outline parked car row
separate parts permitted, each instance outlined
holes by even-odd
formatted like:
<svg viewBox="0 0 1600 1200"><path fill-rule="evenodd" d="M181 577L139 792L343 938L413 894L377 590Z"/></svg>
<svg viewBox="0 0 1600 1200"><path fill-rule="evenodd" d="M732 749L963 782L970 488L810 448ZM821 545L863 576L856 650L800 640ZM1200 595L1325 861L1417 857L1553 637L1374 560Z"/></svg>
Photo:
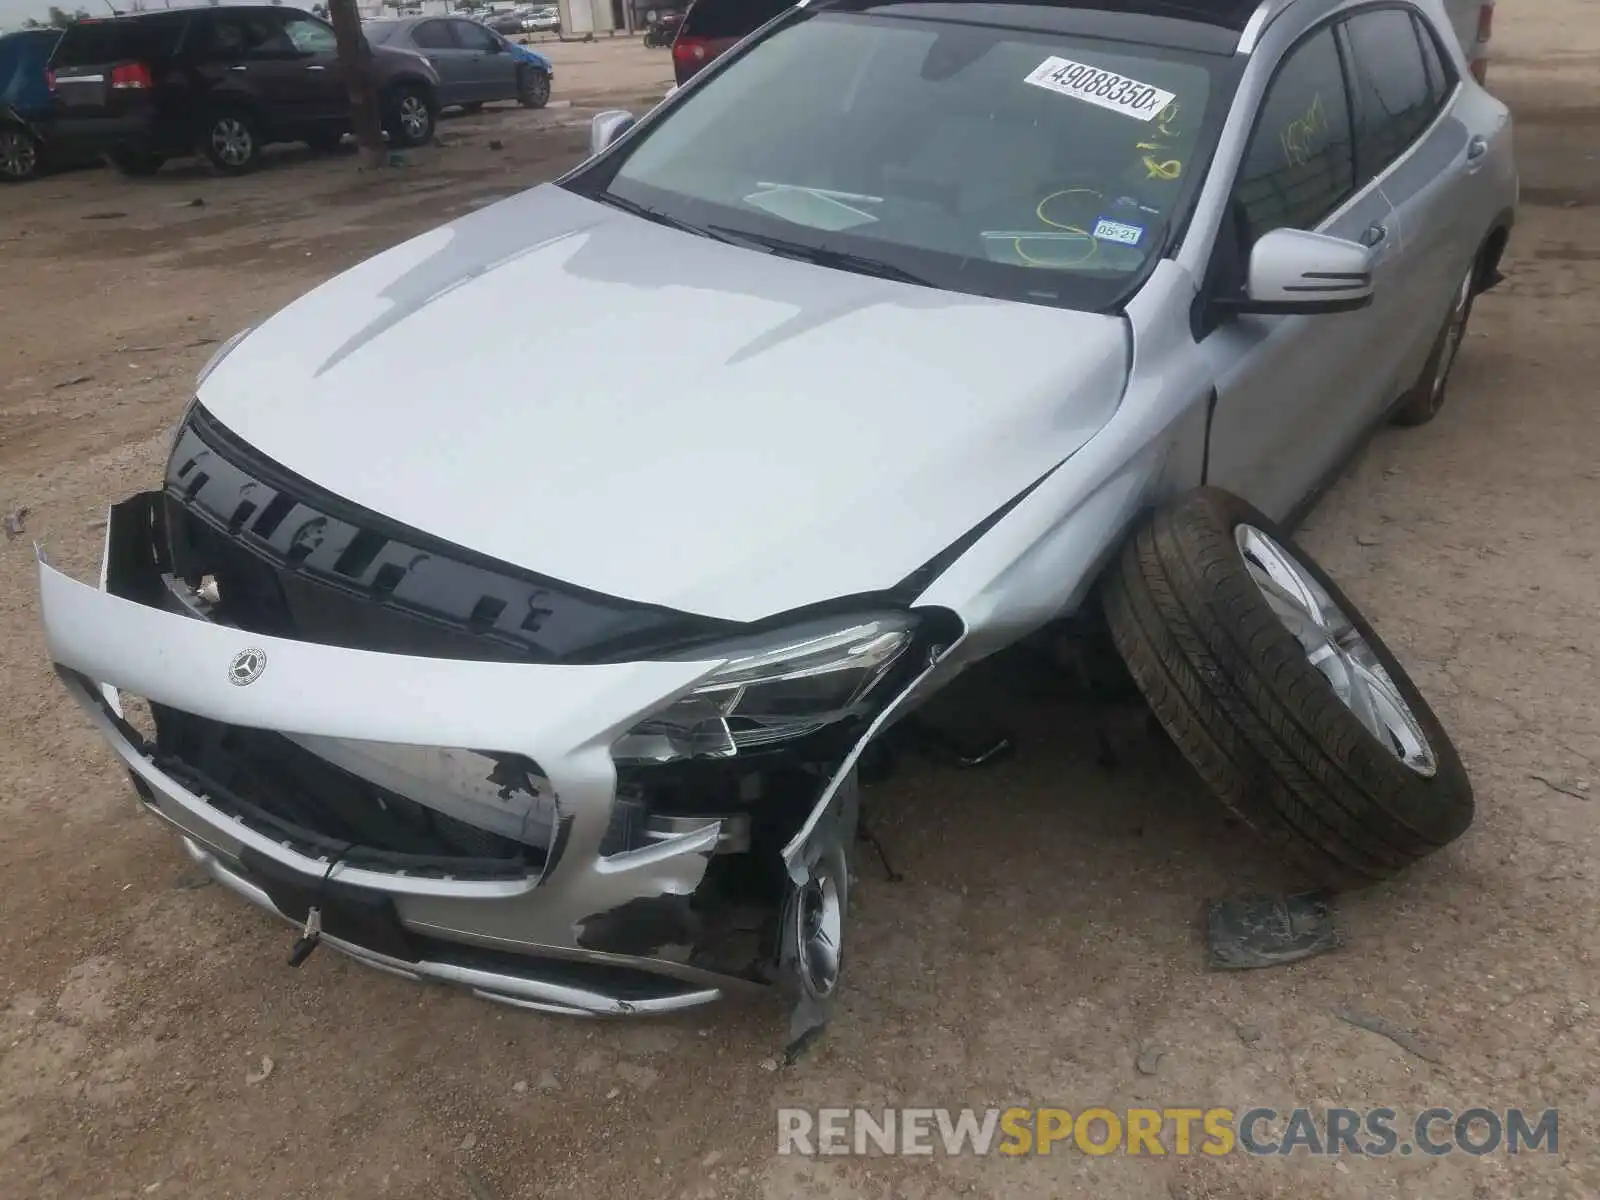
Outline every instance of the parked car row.
<svg viewBox="0 0 1600 1200"><path fill-rule="evenodd" d="M349 91L331 25L310 13L272 5L176 9L77 22L63 31L29 31L0 40L0 180L27 180L48 163L103 157L126 175L151 175L170 159L199 153L225 174L251 171L267 144L298 141L330 150L351 130ZM452 17L375 21L365 27L385 132L391 145L408 148L431 141L438 112L453 105L473 109L500 99L538 108L548 102L554 69L548 59L471 20Z"/></svg>
<svg viewBox="0 0 1600 1200"><path fill-rule="evenodd" d="M557 5L541 5L522 5L508 12L495 15L486 20L487 27L499 33L510 35L521 33L559 33L562 27Z"/></svg>

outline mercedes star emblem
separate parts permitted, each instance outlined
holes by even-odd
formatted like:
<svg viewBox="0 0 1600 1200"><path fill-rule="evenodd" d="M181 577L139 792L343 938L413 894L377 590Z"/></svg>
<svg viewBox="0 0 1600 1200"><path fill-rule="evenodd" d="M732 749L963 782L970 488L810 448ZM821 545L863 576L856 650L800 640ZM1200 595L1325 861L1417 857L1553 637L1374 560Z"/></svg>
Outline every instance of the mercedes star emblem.
<svg viewBox="0 0 1600 1200"><path fill-rule="evenodd" d="M234 685L245 686L255 682L263 673L266 663L266 653L258 648L248 648L235 655L229 664L228 675L230 680Z"/></svg>

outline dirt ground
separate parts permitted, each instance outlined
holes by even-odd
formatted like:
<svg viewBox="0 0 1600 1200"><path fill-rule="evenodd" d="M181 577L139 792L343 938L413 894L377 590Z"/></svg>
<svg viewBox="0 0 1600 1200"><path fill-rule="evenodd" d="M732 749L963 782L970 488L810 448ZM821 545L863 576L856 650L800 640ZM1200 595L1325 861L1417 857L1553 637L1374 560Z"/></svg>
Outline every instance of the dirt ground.
<svg viewBox="0 0 1600 1200"><path fill-rule="evenodd" d="M1394 883L1342 900L1343 950L1284 970L1208 974L1198 925L1205 898L1282 883L1274 862L1227 825L1189 772L1133 719L1117 731L1126 765L1102 770L1078 711L1054 699L1014 704L1020 754L979 775L914 767L871 796L876 827L906 880L889 884L866 860L851 935L847 991L828 1035L794 1067L770 1069L784 1029L776 1007L719 1007L669 1021L602 1023L543 1018L371 973L324 952L296 973L282 965L289 935L216 887L198 887L175 839L137 809L125 779L47 670L36 610L32 539L72 572L94 570L106 504L155 480L171 428L212 345L364 255L540 179L576 160L593 106L649 103L667 84L667 55L622 43L556 47L558 110L503 110L441 123L443 145L380 177L287 151L255 178L222 181L181 163L144 182L84 170L0 193L0 513L26 507L26 534L0 545L0 1197L788 1198L1096 1195L1114 1200L1412 1197L1446 1200L1600 1196L1597 823L1600 759L1596 602L1600 457L1594 386L1600 367L1600 14L1589 0L1502 4L1494 87L1516 107L1525 199L1503 287L1480 302L1448 410L1425 430L1382 432L1310 520L1304 539L1399 650L1453 732L1476 783L1480 815L1467 837ZM1370 1160L1086 1157L807 1160L775 1155L778 1105L1143 1105L1560 1108L1560 1154ZM1359 1009L1417 1033L1438 1063L1334 1018L1333 1008ZM526 298L531 329L545 299Z"/></svg>

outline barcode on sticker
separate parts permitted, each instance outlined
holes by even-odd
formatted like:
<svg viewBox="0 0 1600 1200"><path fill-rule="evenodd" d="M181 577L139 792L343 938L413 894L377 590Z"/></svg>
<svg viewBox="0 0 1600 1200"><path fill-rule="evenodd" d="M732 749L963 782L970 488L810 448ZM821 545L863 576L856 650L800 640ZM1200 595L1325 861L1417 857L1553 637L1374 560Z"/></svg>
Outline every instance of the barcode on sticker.
<svg viewBox="0 0 1600 1200"><path fill-rule="evenodd" d="M1145 232L1144 228L1139 226L1102 218L1097 224L1092 234L1096 240L1116 243L1132 247L1138 246Z"/></svg>
<svg viewBox="0 0 1600 1200"><path fill-rule="evenodd" d="M1175 99L1175 94L1109 70L1059 57L1049 57L1025 78L1027 83L1144 121L1152 120Z"/></svg>

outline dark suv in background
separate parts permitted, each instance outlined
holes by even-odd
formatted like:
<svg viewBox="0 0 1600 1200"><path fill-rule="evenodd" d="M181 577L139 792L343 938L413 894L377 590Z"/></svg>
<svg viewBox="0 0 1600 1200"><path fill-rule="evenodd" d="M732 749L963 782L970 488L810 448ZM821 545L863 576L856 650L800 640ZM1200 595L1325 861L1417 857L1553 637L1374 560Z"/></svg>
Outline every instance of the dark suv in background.
<svg viewBox="0 0 1600 1200"><path fill-rule="evenodd" d="M793 5L794 0L694 0L683 19L672 47L672 53L676 83L681 86L712 61L769 20Z"/></svg>
<svg viewBox="0 0 1600 1200"><path fill-rule="evenodd" d="M232 5L154 12L112 19L79 21L66 30L51 59L52 141L74 152L102 154L126 174L151 174L168 158L200 153L225 173L241 173L257 165L262 147L272 142L305 141L318 148L332 147L351 128L350 105L331 26L308 13L285 7ZM430 141L438 108L438 75L424 57L412 52L374 45L371 63L379 88L384 126L392 145L410 146Z"/></svg>

